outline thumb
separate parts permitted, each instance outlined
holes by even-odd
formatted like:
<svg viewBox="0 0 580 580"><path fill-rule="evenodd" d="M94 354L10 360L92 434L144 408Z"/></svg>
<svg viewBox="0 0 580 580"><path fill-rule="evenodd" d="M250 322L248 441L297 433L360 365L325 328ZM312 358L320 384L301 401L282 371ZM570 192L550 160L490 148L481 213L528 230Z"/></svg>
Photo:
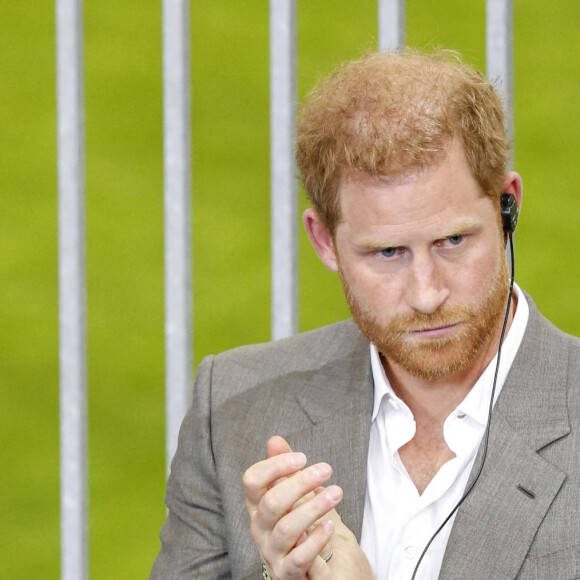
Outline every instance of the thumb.
<svg viewBox="0 0 580 580"><path fill-rule="evenodd" d="M268 442L267 446L268 452L268 458L285 453L292 452L292 449L284 438L280 436L273 436Z"/></svg>

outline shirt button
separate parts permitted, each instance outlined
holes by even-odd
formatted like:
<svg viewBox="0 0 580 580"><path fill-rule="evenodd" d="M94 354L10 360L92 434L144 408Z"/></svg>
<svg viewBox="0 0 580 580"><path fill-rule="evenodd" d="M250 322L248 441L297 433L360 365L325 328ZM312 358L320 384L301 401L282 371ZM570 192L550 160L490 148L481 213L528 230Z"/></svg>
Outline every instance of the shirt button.
<svg viewBox="0 0 580 580"><path fill-rule="evenodd" d="M405 547L403 552L405 557L408 559L412 559L416 556L417 550L415 546L408 546L406 547Z"/></svg>
<svg viewBox="0 0 580 580"><path fill-rule="evenodd" d="M459 419L464 419L466 416L466 414L458 414L457 417Z"/></svg>

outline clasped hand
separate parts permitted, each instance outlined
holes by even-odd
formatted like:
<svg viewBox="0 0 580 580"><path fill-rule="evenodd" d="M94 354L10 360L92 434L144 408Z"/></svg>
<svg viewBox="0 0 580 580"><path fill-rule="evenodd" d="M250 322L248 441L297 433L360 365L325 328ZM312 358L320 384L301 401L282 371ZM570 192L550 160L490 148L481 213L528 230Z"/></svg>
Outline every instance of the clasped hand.
<svg viewBox="0 0 580 580"><path fill-rule="evenodd" d="M281 437L275 436L268 443L268 458L251 466L244 475L243 479L246 495L246 505L251 521L251 533L269 570L273 580L304 580L373 579L372 572L352 532L344 525L335 509L343 497L342 489L336 485L321 487L332 475L332 467L325 462L306 467L307 459L304 454L292 451L287 442ZM324 559L332 551L332 558L326 563Z"/></svg>

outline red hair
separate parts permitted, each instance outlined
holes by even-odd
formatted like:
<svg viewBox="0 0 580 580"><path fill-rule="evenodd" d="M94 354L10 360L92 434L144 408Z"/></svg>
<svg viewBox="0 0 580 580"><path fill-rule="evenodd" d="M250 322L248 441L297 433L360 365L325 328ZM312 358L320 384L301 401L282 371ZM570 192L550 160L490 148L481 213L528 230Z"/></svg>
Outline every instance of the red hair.
<svg viewBox="0 0 580 580"><path fill-rule="evenodd" d="M504 122L505 115L500 96L484 76L462 62L455 53L448 51L427 54L406 50L401 52L369 54L358 60L344 63L329 77L318 84L303 103L297 134L296 157L300 177L308 197L332 235L341 217L338 190L341 179L357 172L393 179L418 173L446 157L446 147L453 137L459 137L470 168L483 193L498 198L507 167L510 149Z"/></svg>

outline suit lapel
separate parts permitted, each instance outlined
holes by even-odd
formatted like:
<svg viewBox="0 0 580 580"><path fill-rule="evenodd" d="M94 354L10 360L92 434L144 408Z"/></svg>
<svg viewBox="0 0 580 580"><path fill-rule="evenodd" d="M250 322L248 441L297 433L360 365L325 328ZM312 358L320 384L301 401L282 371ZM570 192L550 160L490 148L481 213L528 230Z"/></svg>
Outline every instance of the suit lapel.
<svg viewBox="0 0 580 580"><path fill-rule="evenodd" d="M342 359L334 361L314 376L297 395L297 401L312 422L313 427L288 435L288 441L293 448L305 452L310 464L321 461L329 462L333 469L332 482L343 487L344 497L337 510L344 522L360 540L366 488L367 461L373 394L373 385L368 342L359 334L350 353Z"/></svg>
<svg viewBox="0 0 580 580"><path fill-rule="evenodd" d="M458 512L448 544L441 572L440 579L467 578L473 580L512 579L516 577L542 520L565 479L565 475L536 454L527 443L505 420L500 414L495 414L485 467L471 494L467 498Z"/></svg>
<svg viewBox="0 0 580 580"><path fill-rule="evenodd" d="M524 561L537 530L567 476L544 460L537 452L555 440L567 435L570 431L566 405L566 385L568 348L560 334L553 331L551 324L539 314L530 297L526 296L530 309L530 317L524 338L493 413L487 457L483 471L473 490L459 509L449 540L440 575L440 579L463 578L482 580L515 578ZM480 448L468 486L473 481L482 456Z"/></svg>

